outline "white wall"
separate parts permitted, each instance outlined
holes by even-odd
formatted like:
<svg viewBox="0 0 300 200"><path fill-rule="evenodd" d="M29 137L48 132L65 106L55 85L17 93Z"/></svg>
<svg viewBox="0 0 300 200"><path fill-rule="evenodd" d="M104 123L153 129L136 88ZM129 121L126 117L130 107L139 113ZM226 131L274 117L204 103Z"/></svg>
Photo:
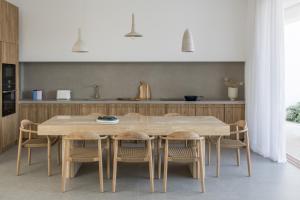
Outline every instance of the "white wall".
<svg viewBox="0 0 300 200"><path fill-rule="evenodd" d="M246 0L8 0L20 8L20 61L148 61L245 61L244 47L246 14ZM181 53L181 42L183 31L188 27L192 32L194 37L196 49L196 53ZM80 25L83 29L84 38L90 50L88 54L80 54L72 53L71 49L77 37L77 29ZM123 37L130 29L130 16L133 11L136 15L137 30L145 36L134 40Z"/></svg>

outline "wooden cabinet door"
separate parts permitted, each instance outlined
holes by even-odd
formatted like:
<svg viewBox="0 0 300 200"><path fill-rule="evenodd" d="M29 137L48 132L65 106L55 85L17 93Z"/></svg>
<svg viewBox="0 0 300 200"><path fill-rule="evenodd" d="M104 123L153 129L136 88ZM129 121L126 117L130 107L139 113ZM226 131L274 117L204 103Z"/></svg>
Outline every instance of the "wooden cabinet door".
<svg viewBox="0 0 300 200"><path fill-rule="evenodd" d="M19 19L18 8L10 3L9 3L5 1L1 1L1 20L0 25L1 23L1 30L0 28L1 34L1 40L5 42L14 43L18 43L19 25Z"/></svg>
<svg viewBox="0 0 300 200"><path fill-rule="evenodd" d="M47 110L48 114L48 119L49 119L57 115L79 115L81 114L80 109L80 104L68 104L70 103L62 104L58 103L54 103L52 104L48 104Z"/></svg>
<svg viewBox="0 0 300 200"><path fill-rule="evenodd" d="M205 105L196 105L196 116L213 116L221 120L222 121L224 121L225 117L225 113L224 115L225 109L224 104L209 104Z"/></svg>
<svg viewBox="0 0 300 200"><path fill-rule="evenodd" d="M245 105L241 104L242 105L234 104L236 105L232 104L234 105L225 105L225 122L228 123L233 123L238 121L239 120L244 120L245 118Z"/></svg>
<svg viewBox="0 0 300 200"><path fill-rule="evenodd" d="M105 104L81 104L81 109L80 107L81 113L81 115L88 115L93 113L97 113L105 115L107 114L107 105Z"/></svg>
<svg viewBox="0 0 300 200"><path fill-rule="evenodd" d="M13 64L17 64L18 62L18 45L13 43L2 42L1 45L1 62L4 63Z"/></svg>
<svg viewBox="0 0 300 200"><path fill-rule="evenodd" d="M192 104L168 104L166 108L166 113L179 113L180 115L187 116L195 116L196 114L196 106Z"/></svg>
<svg viewBox="0 0 300 200"><path fill-rule="evenodd" d="M4 13L5 15L4 10L5 5L4 7L4 1L2 0L0 0L0 41L3 41L3 35L2 31L3 33L2 28L3 30L4 15Z"/></svg>
<svg viewBox="0 0 300 200"><path fill-rule="evenodd" d="M137 107L137 112L143 115L148 116L161 116L165 114L166 112L166 105L162 104L138 104Z"/></svg>
<svg viewBox="0 0 300 200"><path fill-rule="evenodd" d="M115 115L120 116L124 115L128 113L133 113L137 111L136 106L136 104L128 104L122 103L124 104L109 104L108 107L108 114L111 115Z"/></svg>

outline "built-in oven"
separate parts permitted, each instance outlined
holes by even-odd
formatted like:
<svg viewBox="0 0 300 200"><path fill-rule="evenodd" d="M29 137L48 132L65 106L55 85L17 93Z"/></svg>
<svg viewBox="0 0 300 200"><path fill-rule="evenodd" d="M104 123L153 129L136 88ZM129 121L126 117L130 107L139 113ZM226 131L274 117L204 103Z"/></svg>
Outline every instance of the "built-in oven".
<svg viewBox="0 0 300 200"><path fill-rule="evenodd" d="M2 64L2 116L5 116L13 114L16 112L16 65L14 64Z"/></svg>

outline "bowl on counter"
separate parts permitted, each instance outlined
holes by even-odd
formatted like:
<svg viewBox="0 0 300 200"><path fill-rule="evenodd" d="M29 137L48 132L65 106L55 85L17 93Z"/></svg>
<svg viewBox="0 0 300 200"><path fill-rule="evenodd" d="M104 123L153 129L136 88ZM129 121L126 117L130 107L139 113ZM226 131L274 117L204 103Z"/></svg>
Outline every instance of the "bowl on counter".
<svg viewBox="0 0 300 200"><path fill-rule="evenodd" d="M197 101L203 99L203 96L197 96L191 95L188 95L184 96L185 101Z"/></svg>

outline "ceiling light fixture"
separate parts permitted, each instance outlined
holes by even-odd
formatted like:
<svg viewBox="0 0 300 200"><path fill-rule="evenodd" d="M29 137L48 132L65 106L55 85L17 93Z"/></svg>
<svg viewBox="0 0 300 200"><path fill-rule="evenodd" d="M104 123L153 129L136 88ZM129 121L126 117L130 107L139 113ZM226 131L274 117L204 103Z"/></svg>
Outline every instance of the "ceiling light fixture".
<svg viewBox="0 0 300 200"><path fill-rule="evenodd" d="M195 50L194 44L193 37L190 31L188 30L190 29L186 29L183 35L182 44L182 52L194 52Z"/></svg>
<svg viewBox="0 0 300 200"><path fill-rule="evenodd" d="M135 29L135 17L133 12L132 15L132 22L131 31L124 36L127 37L134 38L139 37L143 37L143 35L136 32Z"/></svg>
<svg viewBox="0 0 300 200"><path fill-rule="evenodd" d="M78 38L75 44L73 45L72 52L83 53L88 52L88 49L84 41L82 39L81 30L79 27L78 32Z"/></svg>

